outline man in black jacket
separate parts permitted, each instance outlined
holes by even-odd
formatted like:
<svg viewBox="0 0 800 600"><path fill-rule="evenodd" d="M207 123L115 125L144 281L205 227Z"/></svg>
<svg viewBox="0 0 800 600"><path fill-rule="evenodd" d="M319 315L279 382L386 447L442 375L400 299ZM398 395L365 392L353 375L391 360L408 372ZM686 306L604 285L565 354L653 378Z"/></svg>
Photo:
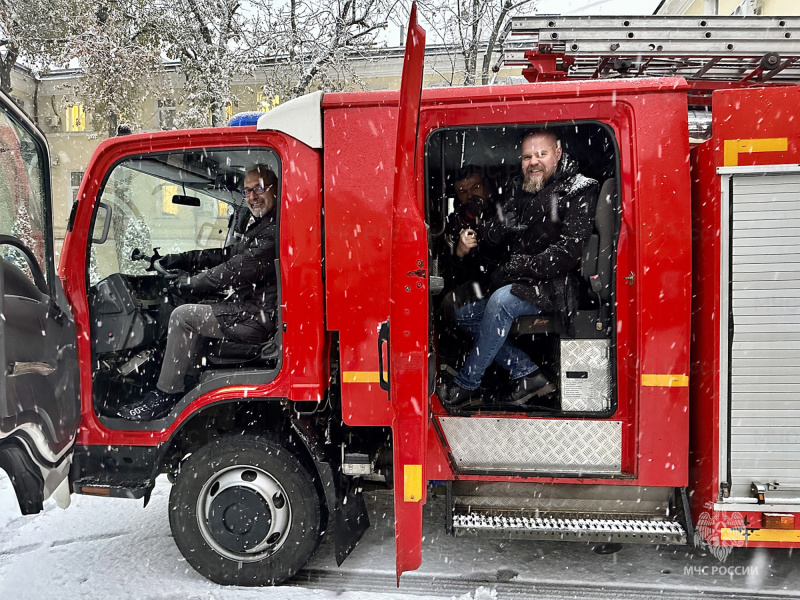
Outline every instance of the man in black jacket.
<svg viewBox="0 0 800 600"><path fill-rule="evenodd" d="M463 408L480 405L480 382L486 369L495 361L509 371L514 387L508 403L522 407L533 399L555 390L556 381L507 339L512 322L520 316L558 311L566 323L575 309L578 283L573 271L579 263L583 245L592 231L598 191L598 182L577 173L577 163L563 153L557 136L550 130L538 129L524 134L521 144L522 176L507 186L510 194L500 215L488 223L483 234L484 243L499 247L507 244L511 258L491 274L492 297L456 309L458 325L473 335L474 343L464 366L444 392L442 402L447 408Z"/></svg>
<svg viewBox="0 0 800 600"><path fill-rule="evenodd" d="M257 165L245 175L243 195L255 220L237 243L222 249L198 250L163 257L159 260L163 269L184 271L169 283L177 295L203 296L233 289L232 294L224 301L211 304L185 304L176 308L171 315L164 358L156 388L138 401L119 410L117 416L136 421L156 419L166 415L183 395L185 374L196 362L201 336L219 339L223 338L249 344L258 344L268 341L275 333L274 317L277 306L277 284L274 262L278 254L277 241L277 175L264 165Z"/></svg>
<svg viewBox="0 0 800 600"><path fill-rule="evenodd" d="M457 172L454 187L455 194L458 201L454 211L446 219L444 233L445 246L441 256L442 275L445 281L445 292L442 303L443 311L452 320L454 308L473 301L488 293L489 277L496 267L500 265L504 257L499 249L480 243L484 224L496 215L501 206L491 193L488 183L482 176L480 168L474 165L466 165Z"/></svg>
<svg viewBox="0 0 800 600"><path fill-rule="evenodd" d="M449 291L465 284L477 282L482 285L488 285L490 273L501 263L495 248L485 248L480 245L480 234L484 223L495 216L501 205L496 200L490 192L489 186L482 176L480 168L475 165L466 165L457 172L454 187L455 194L458 201L454 211L446 219L444 234L445 246L442 258L442 273L445 279L445 289Z"/></svg>

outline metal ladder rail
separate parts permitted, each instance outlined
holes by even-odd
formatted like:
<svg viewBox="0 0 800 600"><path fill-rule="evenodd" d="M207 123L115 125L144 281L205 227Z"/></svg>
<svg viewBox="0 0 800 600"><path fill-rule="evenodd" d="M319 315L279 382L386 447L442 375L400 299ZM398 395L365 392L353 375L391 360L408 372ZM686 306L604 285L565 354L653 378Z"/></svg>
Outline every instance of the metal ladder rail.
<svg viewBox="0 0 800 600"><path fill-rule="evenodd" d="M572 78L596 78L602 76L656 76L679 75L692 79L788 83L800 81L800 17L702 17L694 16L668 17L660 16L626 17L512 17L502 36L503 50L497 65L541 67L540 57L548 55L546 64L551 68L550 78L558 78L556 70ZM522 39L509 41L511 34Z"/></svg>

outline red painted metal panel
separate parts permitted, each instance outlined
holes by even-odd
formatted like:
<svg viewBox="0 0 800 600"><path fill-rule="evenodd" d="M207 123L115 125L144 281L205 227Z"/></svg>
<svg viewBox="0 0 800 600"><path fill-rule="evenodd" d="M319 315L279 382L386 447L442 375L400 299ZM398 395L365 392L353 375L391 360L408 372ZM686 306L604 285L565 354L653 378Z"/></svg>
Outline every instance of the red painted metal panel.
<svg viewBox="0 0 800 600"><path fill-rule="evenodd" d="M389 271L395 143L397 128L397 105L393 106L361 106L357 108L336 107L324 112L324 159L326 304L328 329L338 331L341 371L345 375L352 373L378 375L377 330L389 313ZM393 412L386 393L376 381L352 382L342 377L342 413L345 424L361 426L390 426Z"/></svg>
<svg viewBox="0 0 800 600"><path fill-rule="evenodd" d="M788 147L786 151L753 152L738 154L738 166L756 165L795 164L800 163L800 121L797 117L797 110L800 105L800 86L783 88L766 88L743 90L720 91L713 94L713 134L716 141L716 166L724 166L724 141L742 139L788 138Z"/></svg>
<svg viewBox="0 0 800 600"><path fill-rule="evenodd" d="M691 334L691 194L689 165L688 106L685 94L654 96L638 97L632 142L636 148L636 161L630 174L635 180L631 201L633 210L628 215L637 221L634 230L637 242L634 292L639 306L638 365L635 375L640 388L638 450L638 478L643 485L686 486L688 479L689 387L644 386L642 376L661 375L690 376L689 354Z"/></svg>
<svg viewBox="0 0 800 600"><path fill-rule="evenodd" d="M392 221L390 276L390 397L394 413L392 425L394 458L396 570L398 581L403 572L418 569L422 559L422 511L426 498L427 479L425 472L428 419L428 353L429 341L427 324L429 320L427 264L428 254L427 233L424 220L424 194L417 194L416 153L424 62L425 32L416 20L416 4L412 4L405 54L398 115Z"/></svg>
<svg viewBox="0 0 800 600"><path fill-rule="evenodd" d="M713 95L713 138L692 151L693 268L691 409L690 498L693 521L707 517L717 524L736 526L731 512L715 511L713 505L720 495L720 440L728 433L720 430L720 328L722 317L719 313L722 289L720 274L720 230L722 226L720 209L721 181L715 169L725 166L725 141L787 138L786 151L741 152L735 155L735 163L727 166L794 164L800 163L800 123L795 116L796 108L800 103L800 87L717 91ZM784 542L750 542L746 545L753 547L800 547L800 545ZM748 526L757 527L760 520L760 513L742 513L748 517ZM709 536L706 541L715 545L721 545L718 536Z"/></svg>
<svg viewBox="0 0 800 600"><path fill-rule="evenodd" d="M546 98L576 98L593 95L614 97L633 94L648 94L655 91L674 92L685 92L689 87L682 77L669 78L596 80L587 80L517 85L439 88L426 88L422 96L423 106L445 106L450 104L463 105L466 97L477 103L491 102L500 107L505 103L523 99ZM378 105L397 106L399 93L395 91L365 91L354 92L329 93L324 96L322 104L324 109L340 107L354 108L360 106L374 106Z"/></svg>
<svg viewBox="0 0 800 600"><path fill-rule="evenodd" d="M58 270L76 320L81 368L82 421L77 444L85 444L155 446L167 440L180 424L205 405L225 399L248 397L285 397L295 400L316 400L322 397L329 380L329 340L324 328L320 233L321 229L321 163L316 151L283 134L256 131L252 128L221 128L134 135L110 139L100 145L91 160L78 195L80 201L72 231L67 232ZM86 273L88 243L92 214L103 179L116 162L129 155L196 148L247 147L271 147L281 156L283 164L281 210L281 252L282 318L287 327L283 337L283 362L280 374L267 385L229 387L205 394L187 406L174 424L159 432L112 430L104 426L94 413L92 399L92 367Z"/></svg>
<svg viewBox="0 0 800 600"><path fill-rule="evenodd" d="M689 487L692 492L689 496L693 519L696 523L708 503L716 501L719 490L719 454L720 432L719 426L720 360L720 180L716 174L714 162L716 142L712 140L692 150L692 211L693 267L692 330L690 392L690 474Z"/></svg>

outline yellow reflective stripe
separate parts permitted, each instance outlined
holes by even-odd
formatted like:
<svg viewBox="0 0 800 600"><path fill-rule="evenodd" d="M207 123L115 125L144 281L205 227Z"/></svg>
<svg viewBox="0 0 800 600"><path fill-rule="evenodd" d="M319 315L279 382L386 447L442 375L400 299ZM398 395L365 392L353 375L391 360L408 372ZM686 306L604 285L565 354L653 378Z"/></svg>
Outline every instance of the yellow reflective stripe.
<svg viewBox="0 0 800 600"><path fill-rule="evenodd" d="M763 138L759 139L746 139L724 140L724 166L738 166L738 158L740 153L786 151L788 147L788 138Z"/></svg>
<svg viewBox="0 0 800 600"><path fill-rule="evenodd" d="M739 529L722 528L720 531L720 539L724 541L743 541L747 541L770 542L800 542L800 530L788 530L766 529L748 530L746 535Z"/></svg>
<svg viewBox="0 0 800 600"><path fill-rule="evenodd" d="M689 382L689 378L687 375L667 374L642 374L642 386L651 387L688 387Z"/></svg>
<svg viewBox="0 0 800 600"><path fill-rule="evenodd" d="M346 371L342 373L342 383L379 383L380 380L378 371Z"/></svg>
<svg viewBox="0 0 800 600"><path fill-rule="evenodd" d="M412 464L404 465L404 502L419 502L422 498L422 465Z"/></svg>

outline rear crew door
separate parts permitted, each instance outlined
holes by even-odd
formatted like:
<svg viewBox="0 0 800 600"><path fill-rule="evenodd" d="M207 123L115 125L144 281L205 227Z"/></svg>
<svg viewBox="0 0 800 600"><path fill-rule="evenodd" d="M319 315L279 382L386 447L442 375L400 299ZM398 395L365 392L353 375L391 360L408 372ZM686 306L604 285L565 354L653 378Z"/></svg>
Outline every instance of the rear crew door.
<svg viewBox="0 0 800 600"><path fill-rule="evenodd" d="M422 81L425 32L416 22L416 4L411 11L401 85L393 208L390 285L391 300L390 317L390 397L394 413L392 425L394 446L396 567L398 579L404 571L417 569L421 563L422 527L422 510L425 499L426 478L424 470L428 419L428 330L427 237L422 206L416 195L416 151Z"/></svg>

